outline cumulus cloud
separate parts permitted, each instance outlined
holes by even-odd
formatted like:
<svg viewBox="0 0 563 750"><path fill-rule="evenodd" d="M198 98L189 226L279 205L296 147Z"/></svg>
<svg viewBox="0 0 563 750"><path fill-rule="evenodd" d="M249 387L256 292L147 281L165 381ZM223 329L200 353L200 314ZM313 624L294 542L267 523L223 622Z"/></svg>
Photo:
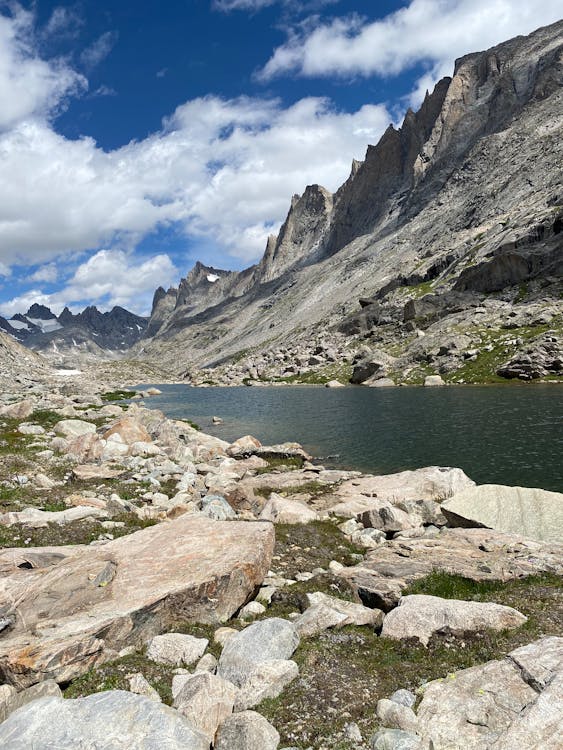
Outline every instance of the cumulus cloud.
<svg viewBox="0 0 563 750"><path fill-rule="evenodd" d="M159 133L111 152L102 151L90 137L71 141L58 134L45 122L27 121L0 137L0 151L4 168L0 173L0 236L1 260L5 263L46 263L60 254L90 250L129 236L134 241L161 225L178 222L188 234L210 238L235 257L253 262L263 251L267 235L278 226L288 209L290 196L314 181L334 190L347 177L352 157L362 157L367 143L376 141L391 118L383 106L367 105L352 114L335 111L326 99L306 98L285 109L279 101L243 97L231 101L211 96L193 100L179 107Z"/></svg>
<svg viewBox="0 0 563 750"><path fill-rule="evenodd" d="M7 317L26 310L34 303L42 304L49 307L58 315L66 305L79 309L86 304L99 304L103 309L119 305L144 315L149 309L154 291L158 286L168 286L178 278L178 270L167 254L161 254L139 261L132 253L121 250L103 250L99 251L77 267L65 287L52 293L45 293L39 288L31 289L22 294L0 304L0 314ZM41 273L40 270L29 279L37 282L55 280L47 277L48 273ZM43 268L47 272L54 266L50 265Z"/></svg>
<svg viewBox="0 0 563 750"><path fill-rule="evenodd" d="M51 263L42 266L35 271L32 275L29 276L29 281L34 282L47 282L51 283L56 281L58 278L58 269L56 263Z"/></svg>
<svg viewBox="0 0 563 750"><path fill-rule="evenodd" d="M38 116L47 117L63 106L66 97L86 89L87 85L86 79L70 68L63 59L41 60L34 50L33 15L17 5L13 5L11 15L0 15L0 100L2 104L0 111L0 131L10 128L29 118Z"/></svg>
<svg viewBox="0 0 563 750"><path fill-rule="evenodd" d="M295 74L303 76L349 76L395 75L419 63L426 63L436 70L446 67L451 71L455 58L468 52L487 48L519 34L527 34L540 26L557 21L561 16L561 0L545 0L541 3L531 3L527 0L412 0L407 6L379 20L371 21L357 15L342 17L326 22L317 19L313 28L307 26L305 30L290 30L287 42L275 50L271 58L259 73L259 78L266 80L285 74Z"/></svg>

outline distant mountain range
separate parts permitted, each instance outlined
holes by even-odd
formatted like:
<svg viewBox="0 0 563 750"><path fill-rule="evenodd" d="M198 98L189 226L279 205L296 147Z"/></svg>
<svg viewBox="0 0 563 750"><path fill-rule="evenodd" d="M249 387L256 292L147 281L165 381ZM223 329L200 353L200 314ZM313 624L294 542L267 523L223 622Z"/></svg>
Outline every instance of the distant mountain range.
<svg viewBox="0 0 563 750"><path fill-rule="evenodd" d="M33 304L25 314L17 314L9 319L0 317L0 328L19 342L32 349L50 356L64 358L71 354L78 355L105 356L117 355L126 351L141 338L147 327L148 319L134 314L117 305L110 312L101 312L93 305L74 315L66 306L58 317L45 305Z"/></svg>

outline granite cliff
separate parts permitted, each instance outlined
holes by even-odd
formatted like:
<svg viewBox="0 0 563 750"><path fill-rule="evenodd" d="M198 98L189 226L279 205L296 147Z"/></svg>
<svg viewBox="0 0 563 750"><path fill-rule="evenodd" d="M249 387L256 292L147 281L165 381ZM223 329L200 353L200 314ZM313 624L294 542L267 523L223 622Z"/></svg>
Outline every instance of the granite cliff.
<svg viewBox="0 0 563 750"><path fill-rule="evenodd" d="M364 162L354 162L348 180L333 194L318 185L307 186L302 196L293 196L287 217L277 237L270 237L262 261L243 272L225 272L198 264L176 290L158 290L152 316L141 344L144 357L164 359L197 382L200 367L212 368L211 378L217 382L280 378L349 376L357 363L384 358L385 364L371 369L376 381L390 375L394 382L420 382L430 373L463 383L502 376L527 378L557 376L562 367L561 320L563 198L561 194L562 137L563 21L458 60L452 78L441 79L416 113L409 109L399 130L390 125L377 145L368 147Z"/></svg>

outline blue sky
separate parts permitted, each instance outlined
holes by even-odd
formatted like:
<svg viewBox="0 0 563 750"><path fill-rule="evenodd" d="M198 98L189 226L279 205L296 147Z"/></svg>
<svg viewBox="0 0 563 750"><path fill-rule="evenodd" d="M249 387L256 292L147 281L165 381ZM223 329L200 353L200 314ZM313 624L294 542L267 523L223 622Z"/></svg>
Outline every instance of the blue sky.
<svg viewBox="0 0 563 750"><path fill-rule="evenodd" d="M286 215L292 195L315 181L334 191L347 178L352 158L363 158L367 144L376 142L390 121L399 125L407 106L417 107L426 89L453 69L454 58L555 21L561 16L561 0L544 0L540 5L521 0L363 0L167 0L166 4L147 0L52 2L0 2L0 313L8 317L38 301L59 312L66 303L75 310L92 303L105 310L118 303L142 314L148 311L155 287L176 284L197 259L222 268L242 268L260 259L268 233L276 232Z"/></svg>

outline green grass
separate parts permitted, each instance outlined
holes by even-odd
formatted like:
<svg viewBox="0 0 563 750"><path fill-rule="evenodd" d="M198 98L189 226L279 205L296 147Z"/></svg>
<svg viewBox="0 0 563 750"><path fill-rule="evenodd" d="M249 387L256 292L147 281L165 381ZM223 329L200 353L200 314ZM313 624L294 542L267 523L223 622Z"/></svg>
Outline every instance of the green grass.
<svg viewBox="0 0 563 750"><path fill-rule="evenodd" d="M109 391L101 394L102 401L109 402L125 400L131 399L136 395L136 391L125 390L117 389L119 390Z"/></svg>
<svg viewBox="0 0 563 750"><path fill-rule="evenodd" d="M326 493L332 489L331 485L324 484L313 480L298 485L288 486L282 488L278 488L265 485L253 488L256 494L267 498L272 491L282 496L290 496L296 494L308 494L316 497Z"/></svg>

